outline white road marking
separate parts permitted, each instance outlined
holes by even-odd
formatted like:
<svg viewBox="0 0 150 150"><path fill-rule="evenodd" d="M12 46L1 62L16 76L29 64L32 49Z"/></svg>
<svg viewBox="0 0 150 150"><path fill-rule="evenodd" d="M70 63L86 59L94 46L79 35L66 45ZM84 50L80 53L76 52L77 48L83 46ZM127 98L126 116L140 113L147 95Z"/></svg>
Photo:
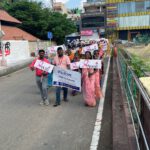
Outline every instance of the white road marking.
<svg viewBox="0 0 150 150"><path fill-rule="evenodd" d="M100 136L101 127L102 121L103 112L104 104L105 97L107 84L108 77L110 64L110 57L111 59L110 55L109 58L108 63L105 76L104 81L103 87L102 90L104 97L100 99L99 104L98 111L97 115L94 129L91 143L90 148L90 150L97 150L99 142Z"/></svg>

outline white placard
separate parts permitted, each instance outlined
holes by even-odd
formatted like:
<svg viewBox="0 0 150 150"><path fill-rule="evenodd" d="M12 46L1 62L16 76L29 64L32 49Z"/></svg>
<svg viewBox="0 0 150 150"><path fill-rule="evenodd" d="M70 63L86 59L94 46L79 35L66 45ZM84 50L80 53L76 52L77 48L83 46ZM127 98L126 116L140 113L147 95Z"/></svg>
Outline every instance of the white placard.
<svg viewBox="0 0 150 150"><path fill-rule="evenodd" d="M98 44L92 44L92 45L84 47L83 46L82 54L85 54L86 51L90 51L92 54L94 50L98 50Z"/></svg>
<svg viewBox="0 0 150 150"><path fill-rule="evenodd" d="M35 61L34 67L42 70L46 72L51 73L54 67L54 66L45 62L40 60L36 60L36 63Z"/></svg>
<svg viewBox="0 0 150 150"><path fill-rule="evenodd" d="M65 69L63 69L59 67L54 67L53 78L53 86L58 86L63 87L70 88L77 91L81 91L81 73Z"/></svg>
<svg viewBox="0 0 150 150"><path fill-rule="evenodd" d="M62 47L62 48L65 52L66 48L65 45L61 45L59 46L52 46L47 48L47 53L50 54L57 54L57 51L58 47Z"/></svg>
<svg viewBox="0 0 150 150"><path fill-rule="evenodd" d="M101 60L91 60L81 59L80 62L80 68L90 68L97 69L101 69Z"/></svg>
<svg viewBox="0 0 150 150"><path fill-rule="evenodd" d="M51 46L53 47L48 47L47 49L47 53L50 54L56 54L57 52L57 46Z"/></svg>
<svg viewBox="0 0 150 150"><path fill-rule="evenodd" d="M100 42L101 47L103 51L106 51L108 47L108 40L103 38L102 38Z"/></svg>
<svg viewBox="0 0 150 150"><path fill-rule="evenodd" d="M79 69L80 65L80 62L72 62L74 63L70 63L70 69L72 70Z"/></svg>

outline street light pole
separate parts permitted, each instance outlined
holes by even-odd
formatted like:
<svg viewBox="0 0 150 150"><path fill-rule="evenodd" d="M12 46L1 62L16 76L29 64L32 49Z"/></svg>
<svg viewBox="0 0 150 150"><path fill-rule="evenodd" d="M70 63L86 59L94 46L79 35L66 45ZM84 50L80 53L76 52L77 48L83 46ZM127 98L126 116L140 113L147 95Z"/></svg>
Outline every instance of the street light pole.
<svg viewBox="0 0 150 150"><path fill-rule="evenodd" d="M7 66L7 62L5 58L5 51L4 46L2 41L2 37L6 34L2 31L1 24L1 20L0 22L0 37L1 49L2 53L1 66Z"/></svg>

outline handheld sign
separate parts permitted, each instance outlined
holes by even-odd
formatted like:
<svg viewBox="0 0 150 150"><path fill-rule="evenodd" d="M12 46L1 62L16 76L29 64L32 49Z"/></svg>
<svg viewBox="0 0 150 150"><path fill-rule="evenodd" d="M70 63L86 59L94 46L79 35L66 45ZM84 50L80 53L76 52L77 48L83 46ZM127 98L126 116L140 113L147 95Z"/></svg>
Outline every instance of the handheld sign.
<svg viewBox="0 0 150 150"><path fill-rule="evenodd" d="M54 66L45 62L40 60L36 60L36 63L35 61L34 67L42 70L46 72L51 73L54 67Z"/></svg>
<svg viewBox="0 0 150 150"><path fill-rule="evenodd" d="M72 70L79 69L80 65L80 62L72 62L74 63L70 63L70 69Z"/></svg>
<svg viewBox="0 0 150 150"><path fill-rule="evenodd" d="M85 54L86 51L90 51L92 54L94 50L98 50L98 44L92 44L92 45L84 47L83 46L82 54Z"/></svg>
<svg viewBox="0 0 150 150"><path fill-rule="evenodd" d="M90 68L97 69L101 69L101 60L91 60L81 59L80 62L80 68Z"/></svg>
<svg viewBox="0 0 150 150"><path fill-rule="evenodd" d="M53 78L53 86L57 86L70 88L75 90L77 91L81 91L81 73L65 69L63 69L59 67L54 67Z"/></svg>
<svg viewBox="0 0 150 150"><path fill-rule="evenodd" d="M65 45L61 45L59 46L52 46L47 48L48 55L49 54L57 54L57 51L58 47L62 47L62 48L65 52L66 48Z"/></svg>

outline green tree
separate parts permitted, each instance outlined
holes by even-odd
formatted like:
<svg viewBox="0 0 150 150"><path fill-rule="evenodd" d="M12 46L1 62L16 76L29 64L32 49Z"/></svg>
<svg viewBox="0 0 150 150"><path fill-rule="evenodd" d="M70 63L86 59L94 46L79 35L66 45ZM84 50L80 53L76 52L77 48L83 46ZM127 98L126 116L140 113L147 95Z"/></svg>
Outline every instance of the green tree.
<svg viewBox="0 0 150 150"><path fill-rule="evenodd" d="M0 8L2 8L6 6L9 2L9 0L1 0L0 3Z"/></svg>
<svg viewBox="0 0 150 150"><path fill-rule="evenodd" d="M74 8L69 11L73 14L79 14L83 11L82 10L78 8Z"/></svg>
<svg viewBox="0 0 150 150"><path fill-rule="evenodd" d="M74 23L70 20L66 18L68 16L64 15L60 14L61 13L52 12L49 20L49 25L48 29L52 29L51 31L53 32L55 37L54 37L58 43L63 43L64 41L65 36L76 31L76 27Z"/></svg>
<svg viewBox="0 0 150 150"><path fill-rule="evenodd" d="M11 4L11 3L19 1L20 0L0 0L0 7L3 8L7 5Z"/></svg>
<svg viewBox="0 0 150 150"><path fill-rule="evenodd" d="M41 39L46 40L47 38L47 32L49 31L53 32L54 37L53 41L54 39L58 44L62 44L66 35L76 31L76 27L74 23L71 20L67 19L67 16L59 13L53 12L51 12L49 8L43 8L42 3L40 3L33 1L24 0L20 1L13 3L10 6L9 4L5 5L5 9L13 16L19 20L23 22L19 26L19 27L28 32L40 38Z"/></svg>

